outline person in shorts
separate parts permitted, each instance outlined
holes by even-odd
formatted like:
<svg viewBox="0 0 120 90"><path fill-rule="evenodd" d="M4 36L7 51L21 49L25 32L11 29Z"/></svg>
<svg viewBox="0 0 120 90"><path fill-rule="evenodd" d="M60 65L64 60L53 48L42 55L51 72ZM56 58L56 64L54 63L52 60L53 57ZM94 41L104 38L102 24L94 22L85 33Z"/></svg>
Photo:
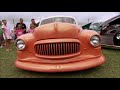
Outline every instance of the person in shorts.
<svg viewBox="0 0 120 90"><path fill-rule="evenodd" d="M5 45L6 51L12 50L10 48L10 43L12 39L10 28L8 27L7 22L6 20L3 20L2 30L3 32L3 37L5 41Z"/></svg>

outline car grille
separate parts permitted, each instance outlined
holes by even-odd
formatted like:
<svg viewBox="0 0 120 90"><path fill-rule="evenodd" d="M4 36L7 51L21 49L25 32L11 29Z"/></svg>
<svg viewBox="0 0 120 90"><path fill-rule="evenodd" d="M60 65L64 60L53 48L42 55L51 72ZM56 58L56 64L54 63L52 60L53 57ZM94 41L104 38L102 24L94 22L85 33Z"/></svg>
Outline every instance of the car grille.
<svg viewBox="0 0 120 90"><path fill-rule="evenodd" d="M80 43L76 42L59 42L55 43L44 43L36 44L35 47L35 53L39 55L46 55L53 56L58 55L56 56L60 55L64 55L73 54L80 52Z"/></svg>

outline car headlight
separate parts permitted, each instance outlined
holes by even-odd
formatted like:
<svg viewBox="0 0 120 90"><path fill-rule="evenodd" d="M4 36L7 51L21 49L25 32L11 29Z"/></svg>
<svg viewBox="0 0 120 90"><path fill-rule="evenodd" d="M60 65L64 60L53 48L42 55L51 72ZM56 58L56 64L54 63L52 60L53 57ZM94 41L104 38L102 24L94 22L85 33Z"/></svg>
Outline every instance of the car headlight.
<svg viewBox="0 0 120 90"><path fill-rule="evenodd" d="M101 40L99 35L93 35L90 39L90 43L93 47L97 47L101 45Z"/></svg>
<svg viewBox="0 0 120 90"><path fill-rule="evenodd" d="M115 36L117 37L115 38L120 39L120 33Z"/></svg>
<svg viewBox="0 0 120 90"><path fill-rule="evenodd" d="M22 50L25 49L25 45L26 46L24 41L20 39L16 41L16 47L18 50Z"/></svg>

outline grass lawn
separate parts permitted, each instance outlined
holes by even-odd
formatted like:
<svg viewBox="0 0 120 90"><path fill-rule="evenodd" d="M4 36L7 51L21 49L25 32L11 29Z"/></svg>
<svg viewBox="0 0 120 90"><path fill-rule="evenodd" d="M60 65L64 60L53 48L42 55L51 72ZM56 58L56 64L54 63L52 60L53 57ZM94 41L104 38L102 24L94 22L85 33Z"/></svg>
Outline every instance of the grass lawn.
<svg viewBox="0 0 120 90"><path fill-rule="evenodd" d="M120 50L106 49L102 49L102 51L104 55L105 56L107 61L103 65L90 69L81 71L65 73L43 73L27 71L19 69L14 66L14 62L16 58L16 49L12 43L11 46L13 50L9 52L6 52L4 48L0 49L0 78L120 78Z"/></svg>

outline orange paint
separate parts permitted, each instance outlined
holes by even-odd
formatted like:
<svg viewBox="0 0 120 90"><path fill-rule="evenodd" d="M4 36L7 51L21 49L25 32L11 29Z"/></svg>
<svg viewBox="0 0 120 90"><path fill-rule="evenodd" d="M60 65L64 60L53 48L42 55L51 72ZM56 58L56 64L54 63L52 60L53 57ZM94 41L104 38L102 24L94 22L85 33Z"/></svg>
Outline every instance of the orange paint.
<svg viewBox="0 0 120 90"><path fill-rule="evenodd" d="M20 36L18 39L21 39L25 41L26 47L24 50L18 51L17 52L17 59L15 63L16 67L19 68L26 70L34 71L39 72L64 72L73 71L82 70L98 66L104 63L105 61L105 59L101 51L101 46L94 48L90 43L90 38L94 35L100 35L96 32L91 30L83 30L76 25L68 23L55 22L53 23L46 24L38 27L34 30L33 34L28 34Z"/></svg>

